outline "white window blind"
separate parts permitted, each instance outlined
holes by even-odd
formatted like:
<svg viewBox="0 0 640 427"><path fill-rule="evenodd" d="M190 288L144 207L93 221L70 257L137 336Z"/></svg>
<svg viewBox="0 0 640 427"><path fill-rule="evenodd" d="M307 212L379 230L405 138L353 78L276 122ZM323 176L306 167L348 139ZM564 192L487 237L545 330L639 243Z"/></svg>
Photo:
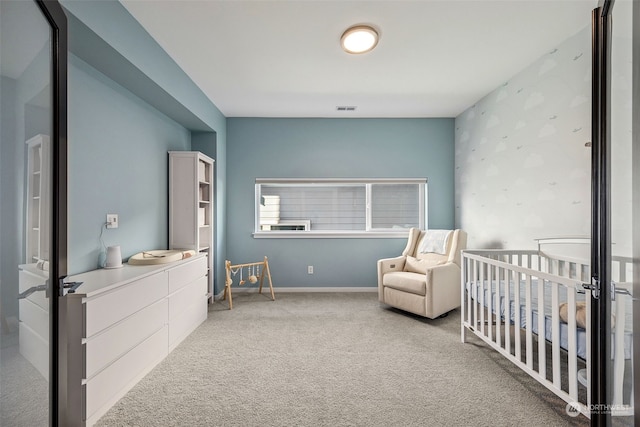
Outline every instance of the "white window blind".
<svg viewBox="0 0 640 427"><path fill-rule="evenodd" d="M371 184L371 229L386 229L403 228L420 227L420 186L416 184Z"/></svg>
<svg viewBox="0 0 640 427"><path fill-rule="evenodd" d="M307 180L299 179L256 179L256 223L254 235L258 237L279 237L275 235L319 236L336 235L344 236L387 233L402 231L412 227L424 228L426 223L426 179L348 179L344 180L336 179Z"/></svg>

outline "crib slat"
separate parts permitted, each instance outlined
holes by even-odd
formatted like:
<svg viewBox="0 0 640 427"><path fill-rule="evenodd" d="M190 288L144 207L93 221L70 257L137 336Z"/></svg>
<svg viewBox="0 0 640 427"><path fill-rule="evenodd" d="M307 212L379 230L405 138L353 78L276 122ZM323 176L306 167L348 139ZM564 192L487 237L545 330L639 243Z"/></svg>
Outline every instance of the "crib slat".
<svg viewBox="0 0 640 427"><path fill-rule="evenodd" d="M532 309L532 297L531 280L531 276L527 274L525 280L526 285L525 288L525 308L526 318L525 322L526 330L526 340L525 344L526 348L526 364L529 369L533 369L533 343L532 324L533 320Z"/></svg>
<svg viewBox="0 0 640 427"><path fill-rule="evenodd" d="M522 360L521 349L521 335L519 332L522 324L520 307L521 299L519 281L519 274L513 270L509 270L509 276L511 276L514 286L514 297L515 323L514 327L515 347L515 355L517 360L520 361ZM507 280L504 281L508 282Z"/></svg>
<svg viewBox="0 0 640 427"><path fill-rule="evenodd" d="M490 340L493 341L493 333L492 320L494 311L493 306L494 298L492 297L493 285L493 278L492 276L493 266L489 264L486 264L486 269L488 285L488 299L487 303L488 321L488 335Z"/></svg>
<svg viewBox="0 0 640 427"><path fill-rule="evenodd" d="M555 387L560 388L561 386L560 342L560 336L559 299L559 284L555 282L552 282L552 288L551 292L552 298L552 359L553 383Z"/></svg>
<svg viewBox="0 0 640 427"><path fill-rule="evenodd" d="M623 405L623 384L625 364L624 349L625 310L625 299L628 298L624 295L616 295L615 306L615 327L613 328L614 342L614 361L613 390L612 403L615 405Z"/></svg>
<svg viewBox="0 0 640 427"><path fill-rule="evenodd" d="M481 288L480 301L480 328L482 335L485 335L485 303L486 279L486 275L485 268L486 264L484 262L480 262L480 272L479 270Z"/></svg>
<svg viewBox="0 0 640 427"><path fill-rule="evenodd" d="M469 286L467 298L467 305L466 320L468 324L471 324L472 318L471 319L472 311L472 303L473 289L475 285L473 280L471 264L471 259L467 257L466 264L466 282Z"/></svg>
<svg viewBox="0 0 640 427"><path fill-rule="evenodd" d="M461 320L460 324L461 328L461 333L460 337L462 343L465 343L466 334L464 325L465 323L465 318L466 314L465 309L466 303L465 289L466 263L466 256L462 252L461 265L460 295L461 307L460 306L461 314Z"/></svg>
<svg viewBox="0 0 640 427"><path fill-rule="evenodd" d="M544 299L545 287L545 281L542 279L537 279L538 317L538 371L541 377L546 378L546 342L545 338L546 334L545 315Z"/></svg>
<svg viewBox="0 0 640 427"><path fill-rule="evenodd" d="M577 329L576 320L576 295L574 289L567 289L568 315L568 320L567 324L568 328L568 364L569 386L569 394L573 399L578 400L577 373Z"/></svg>
<svg viewBox="0 0 640 427"><path fill-rule="evenodd" d="M506 270L502 268L499 268L498 273L498 283L500 283L502 277L505 279L502 281L504 289L504 320L505 318L504 325L504 336L505 348L508 353L511 354L511 338L510 334L511 316L511 309L510 305L511 297L511 293Z"/></svg>
<svg viewBox="0 0 640 427"><path fill-rule="evenodd" d="M473 278L473 290L475 291L476 295L473 301L473 305L471 307L472 311L471 318L471 324L474 329L478 330L478 260L473 259L473 264L472 270Z"/></svg>

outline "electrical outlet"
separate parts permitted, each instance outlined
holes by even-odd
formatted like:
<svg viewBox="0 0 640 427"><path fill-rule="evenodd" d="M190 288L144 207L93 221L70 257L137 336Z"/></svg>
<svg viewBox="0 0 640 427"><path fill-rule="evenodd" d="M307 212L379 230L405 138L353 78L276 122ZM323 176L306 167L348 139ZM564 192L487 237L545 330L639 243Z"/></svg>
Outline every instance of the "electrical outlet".
<svg viewBox="0 0 640 427"><path fill-rule="evenodd" d="M308 274L314 274L314 268L311 264L309 267L308 265Z"/></svg>
<svg viewBox="0 0 640 427"><path fill-rule="evenodd" d="M118 218L118 214L107 214L106 219L106 224L107 222L106 228L118 228L119 223Z"/></svg>

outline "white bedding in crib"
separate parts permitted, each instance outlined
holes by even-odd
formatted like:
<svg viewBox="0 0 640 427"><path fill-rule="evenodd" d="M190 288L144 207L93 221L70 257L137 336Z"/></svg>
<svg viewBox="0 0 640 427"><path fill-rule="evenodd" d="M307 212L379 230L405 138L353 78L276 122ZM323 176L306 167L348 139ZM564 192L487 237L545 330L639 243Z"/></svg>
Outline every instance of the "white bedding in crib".
<svg viewBox="0 0 640 427"><path fill-rule="evenodd" d="M632 337L632 324L631 297L618 298L626 304L626 317L624 322L620 322L625 328L624 347L625 359L631 359ZM545 328L544 335L547 340L552 340L552 300L551 285L546 282L544 293L544 304ZM496 298L496 283L500 283L499 314L504 322L506 312L505 299L505 280L496 281L492 280L491 303L493 314L497 314ZM539 280L534 278L531 282L531 305L532 309L531 318L532 332L538 336L538 284ZM520 328L526 328L527 321L525 293L527 285L526 281L519 281L520 300L518 305L520 313ZM467 293L471 287L471 295L474 300L484 285L484 304L487 308L489 295L488 281L481 282L477 281L473 287L471 283L467 283ZM586 339L586 332L584 328L577 327L577 353L580 358L585 359L587 354ZM509 281L509 303L510 323L515 324L516 319L515 282ZM562 349L568 350L568 324L560 321L560 345ZM559 303L567 301L567 289L563 286L558 286L558 299ZM578 294L575 301L584 301L584 294ZM615 348L612 341L612 353Z"/></svg>

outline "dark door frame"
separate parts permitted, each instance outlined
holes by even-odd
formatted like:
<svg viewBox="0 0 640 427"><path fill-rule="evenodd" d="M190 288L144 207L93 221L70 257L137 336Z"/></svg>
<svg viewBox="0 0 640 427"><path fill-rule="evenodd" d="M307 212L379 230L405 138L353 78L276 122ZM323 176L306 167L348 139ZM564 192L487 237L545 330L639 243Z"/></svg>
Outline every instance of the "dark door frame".
<svg viewBox="0 0 640 427"><path fill-rule="evenodd" d="M610 215L610 103L611 13L614 0L600 0L598 6L592 13L592 212L591 251L591 288L593 299L593 308L591 312L591 383L590 400L591 426L605 426L611 424L611 415L608 410L612 395L610 382L611 376L610 358L611 352L611 277L610 264L611 260Z"/></svg>
<svg viewBox="0 0 640 427"><path fill-rule="evenodd" d="M68 53L67 34L68 30L66 15L57 0L35 0L51 28L51 96L52 102L51 177L51 200L50 271L48 291L49 303L49 422L50 426L59 426L64 405L64 395L61 391L60 362L60 348L59 343L60 323L59 297L61 296L62 282L67 274L67 61Z"/></svg>

